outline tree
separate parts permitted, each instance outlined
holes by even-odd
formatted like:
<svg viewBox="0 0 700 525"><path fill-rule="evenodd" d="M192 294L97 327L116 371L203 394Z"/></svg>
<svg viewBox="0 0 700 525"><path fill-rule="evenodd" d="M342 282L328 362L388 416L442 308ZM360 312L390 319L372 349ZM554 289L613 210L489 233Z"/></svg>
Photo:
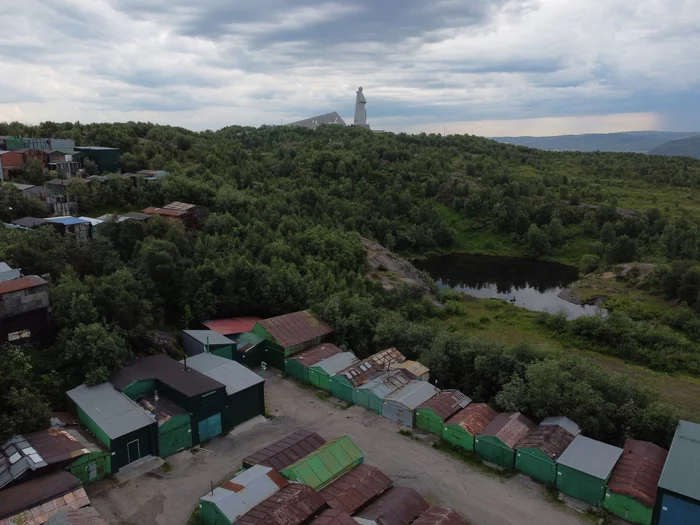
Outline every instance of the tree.
<svg viewBox="0 0 700 525"><path fill-rule="evenodd" d="M551 250L551 246L547 234L542 231L536 224L532 224L528 230L526 235L526 239L529 253L533 256L539 256L548 255Z"/></svg>
<svg viewBox="0 0 700 525"><path fill-rule="evenodd" d="M547 229L547 237L549 241L552 246L559 246L563 243L564 237L564 227L560 219L555 217L551 220Z"/></svg>
<svg viewBox="0 0 700 525"><path fill-rule="evenodd" d="M696 303L700 289L700 266L693 266L684 273L679 286L677 293L678 298L685 302L690 306L692 306Z"/></svg>
<svg viewBox="0 0 700 525"><path fill-rule="evenodd" d="M637 241L625 235L622 235L614 240L613 244L608 248L607 257L608 262L612 264L634 261L638 255Z"/></svg>
<svg viewBox="0 0 700 525"><path fill-rule="evenodd" d="M86 325L81 324L73 329L65 328L59 336L59 345L63 354L63 370L77 383L84 382L89 385L94 385L106 381L112 373L120 367L128 356L128 349L125 341L122 336L96 323Z"/></svg>
<svg viewBox="0 0 700 525"><path fill-rule="evenodd" d="M600 231L600 241L606 245L610 245L614 243L616 236L613 224L607 221L602 227Z"/></svg>
<svg viewBox="0 0 700 525"><path fill-rule="evenodd" d="M91 292L93 304L100 316L105 319L108 324L115 324L127 332L137 332L150 326L152 321L151 311L153 304L146 298L143 284L137 280L129 269L122 268L111 274L100 277L88 277L85 281Z"/></svg>
<svg viewBox="0 0 700 525"><path fill-rule="evenodd" d="M30 157L25 164L23 178L30 184L42 186L46 181L43 164L40 159Z"/></svg>

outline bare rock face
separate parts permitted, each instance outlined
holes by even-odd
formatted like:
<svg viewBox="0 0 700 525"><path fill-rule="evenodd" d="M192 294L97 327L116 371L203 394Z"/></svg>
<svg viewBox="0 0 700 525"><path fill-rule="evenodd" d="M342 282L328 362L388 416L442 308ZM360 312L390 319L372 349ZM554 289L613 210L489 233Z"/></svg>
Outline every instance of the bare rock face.
<svg viewBox="0 0 700 525"><path fill-rule="evenodd" d="M369 277L380 282L385 290L390 291L398 286L407 285L417 288L424 294L429 296L436 304L441 305L434 293L431 281L409 261L400 257L379 244L366 238L362 238L362 243L367 252L368 263L370 268Z"/></svg>

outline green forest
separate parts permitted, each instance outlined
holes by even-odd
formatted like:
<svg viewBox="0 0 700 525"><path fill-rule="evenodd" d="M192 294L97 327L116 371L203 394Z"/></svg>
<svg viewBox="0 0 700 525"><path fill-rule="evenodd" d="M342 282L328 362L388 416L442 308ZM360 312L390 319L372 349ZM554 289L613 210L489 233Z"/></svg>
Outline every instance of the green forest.
<svg viewBox="0 0 700 525"><path fill-rule="evenodd" d="M562 414L578 422L588 436L619 445L629 438L646 439L668 447L679 418L698 419L697 397L681 400L632 374L617 373L604 363L630 364L659 378L672 378L693 389L700 379L700 160L635 154L555 152L516 147L477 137L377 133L354 127L323 126L315 130L291 127L229 127L216 131L197 132L146 123L92 124L46 122L36 126L0 122L0 135L72 138L80 145L111 146L121 149L123 172L161 168L171 173L155 184L114 176L99 184L71 184L69 191L79 196L83 216L136 210L177 200L207 206L210 212L200 230L186 231L181 224L154 218L147 223L127 221L102 225L100 234L83 246L46 228L28 231L0 229L0 259L28 274L50 275L53 325L50 343L42 347L4 347L0 368L0 437L41 428L48 411L67 408L65 391L83 382L99 383L131 356L154 350L152 331L177 332L211 318L244 315L270 316L311 308L337 330L337 343L363 357L391 345L428 366L439 388L458 388L475 400L490 402L497 410L518 410L535 419ZM438 292L440 306L409 286L388 292L368 277L364 236L409 259L458 252L519 256L570 263L591 279L632 262L631 271L604 300L611 315L572 319L557 315L524 313L499 301L475 300L454 292ZM36 202L7 185L0 194L0 217L5 221L42 213ZM57 176L30 163L23 180L35 184ZM653 269L643 280L635 263L649 263Z"/></svg>

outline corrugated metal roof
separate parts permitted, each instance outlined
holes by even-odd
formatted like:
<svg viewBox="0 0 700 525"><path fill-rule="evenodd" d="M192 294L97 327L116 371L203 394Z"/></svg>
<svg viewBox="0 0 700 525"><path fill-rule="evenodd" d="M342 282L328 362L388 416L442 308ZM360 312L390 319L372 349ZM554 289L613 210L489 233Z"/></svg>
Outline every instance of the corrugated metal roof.
<svg viewBox="0 0 700 525"><path fill-rule="evenodd" d="M187 359L187 365L193 369L198 371L205 375L226 386L226 392L228 396L244 390L253 386L264 382L264 379L246 367L237 362L209 353L203 353L194 356Z"/></svg>
<svg viewBox="0 0 700 525"><path fill-rule="evenodd" d="M357 525L357 522L345 511L334 509L326 509L309 524L312 525Z"/></svg>
<svg viewBox="0 0 700 525"><path fill-rule="evenodd" d="M292 483L283 488L237 520L236 525L300 525L313 516L325 506L325 501L320 494L307 485Z"/></svg>
<svg viewBox="0 0 700 525"><path fill-rule="evenodd" d="M292 360L296 360L298 361L308 368L326 359L342 352L342 350L333 344L327 343L323 343L311 347L305 350L295 354L286 359Z"/></svg>
<svg viewBox="0 0 700 525"><path fill-rule="evenodd" d="M108 523L99 513L94 507L84 507L79 509L61 510L57 511L54 515L50 517L46 523L46 525L108 525Z"/></svg>
<svg viewBox="0 0 700 525"><path fill-rule="evenodd" d="M497 415L482 432L479 436L491 437L495 437L501 440L508 447L513 448L535 427L534 423L518 412L512 413L502 413Z"/></svg>
<svg viewBox="0 0 700 525"><path fill-rule="evenodd" d="M411 382L413 380L413 376L405 370L401 369L388 372L358 387L359 389L368 390L381 399L382 399Z"/></svg>
<svg viewBox="0 0 700 525"><path fill-rule="evenodd" d="M208 343L212 345L233 345L234 341L214 330L183 330L183 334L186 334L203 344Z"/></svg>
<svg viewBox="0 0 700 525"><path fill-rule="evenodd" d="M471 524L453 510L436 506L432 506L421 515L412 525L469 525Z"/></svg>
<svg viewBox="0 0 700 525"><path fill-rule="evenodd" d="M433 410L438 416L444 420L448 419L460 410L466 407L471 403L471 399L461 392L457 390L443 390L435 396L422 403L418 408L427 408Z"/></svg>
<svg viewBox="0 0 700 525"><path fill-rule="evenodd" d="M109 383L104 383L90 387L86 385L81 385L67 392L67 394L111 439L115 439L131 432L155 423L153 419L140 407L116 389Z"/></svg>
<svg viewBox="0 0 700 525"><path fill-rule="evenodd" d="M243 465L247 466L259 464L271 467L280 470L300 460L327 442L317 433L307 430L299 430L243 459Z"/></svg>
<svg viewBox="0 0 700 525"><path fill-rule="evenodd" d="M124 214L119 218L124 218L143 221L149 219L150 215L145 213L133 212L128 212Z"/></svg>
<svg viewBox="0 0 700 525"><path fill-rule="evenodd" d="M23 436L15 436L3 444L0 448L0 489L14 480L18 479L22 476L29 470L35 470L47 466L47 463L37 450L36 451Z"/></svg>
<svg viewBox="0 0 700 525"><path fill-rule="evenodd" d="M404 369L411 373L415 377L419 377L424 374L429 373L429 368L420 363L416 361L405 361L401 363L395 363L391 365L391 369Z"/></svg>
<svg viewBox="0 0 700 525"><path fill-rule="evenodd" d="M497 412L485 403L472 403L465 408L461 410L447 421L444 423L447 425L458 425L473 436L479 435L498 414Z"/></svg>
<svg viewBox="0 0 700 525"><path fill-rule="evenodd" d="M27 441L41 456L48 465L59 463L80 457L90 452L77 438L64 429L49 429L25 435Z"/></svg>
<svg viewBox="0 0 700 525"><path fill-rule="evenodd" d="M149 215L157 215L171 217L180 217L188 213L186 211L170 210L162 208L154 207L148 207L150 208L143 209L142 213Z"/></svg>
<svg viewBox="0 0 700 525"><path fill-rule="evenodd" d="M403 362L406 358L395 348L390 348L376 353L364 360L345 369L337 373L343 376L356 388L381 374L390 370L391 364Z"/></svg>
<svg viewBox="0 0 700 525"><path fill-rule="evenodd" d="M344 353L337 354L322 361L312 366L321 369L330 376L335 374L345 369L349 366L353 366L359 362L356 356L351 352L342 352Z"/></svg>
<svg viewBox="0 0 700 525"><path fill-rule="evenodd" d="M607 479L619 458L622 453L622 449L614 446L579 435L574 440L566 450L560 457L557 463L590 475L598 479L604 480Z"/></svg>
<svg viewBox="0 0 700 525"><path fill-rule="evenodd" d="M352 515L391 487L394 482L378 469L365 464L360 464L320 491L321 494L331 508L342 510Z"/></svg>
<svg viewBox="0 0 700 525"><path fill-rule="evenodd" d="M194 204L186 203L177 201L174 201L164 206L164 209L180 211L189 211L197 206ZM153 174L149 173L149 175L155 175L155 171Z"/></svg>
<svg viewBox="0 0 700 525"><path fill-rule="evenodd" d="M90 221L85 220L77 217L53 217L45 219L49 222L62 224L68 226L83 224L90 224Z"/></svg>
<svg viewBox="0 0 700 525"><path fill-rule="evenodd" d="M288 481L281 476L278 471L268 467L256 465L236 476L215 489L212 494L205 495L199 500L214 503L224 515L233 523L240 517L287 485Z"/></svg>
<svg viewBox="0 0 700 525"><path fill-rule="evenodd" d="M575 436L579 435L581 431L580 427L574 422L570 419L563 416L546 417L540 424L541 426L556 425L562 427L570 433Z"/></svg>
<svg viewBox="0 0 700 525"><path fill-rule="evenodd" d="M117 389L122 390L135 382L143 380L157 380L167 385L188 397L192 397L217 390L225 386L222 383L202 373L190 366L190 359L187 360L187 370L184 365L164 354L159 354L134 360L129 364L116 372L110 377L110 381Z"/></svg>
<svg viewBox="0 0 700 525"><path fill-rule="evenodd" d="M29 217L25 217L20 219L14 220L12 222L13 225L22 226L22 227L31 228L45 224L49 222L42 218Z"/></svg>
<svg viewBox="0 0 700 525"><path fill-rule="evenodd" d="M258 322L262 319L258 317L239 317L233 318L210 320L201 323L209 329L224 335L236 334L251 331L257 322Z"/></svg>
<svg viewBox="0 0 700 525"><path fill-rule="evenodd" d="M358 464L362 463L364 456L362 452L348 436L342 436L326 443L297 462L284 468L281 472L287 479L308 485L316 490L321 489Z"/></svg>
<svg viewBox="0 0 700 525"><path fill-rule="evenodd" d="M45 280L37 276L33 275L31 276L27 276L0 282L0 295L49 284Z"/></svg>
<svg viewBox="0 0 700 525"><path fill-rule="evenodd" d="M396 403L406 407L411 411L440 392L438 388L428 382L413 380L410 383L388 395L384 400L386 402Z"/></svg>
<svg viewBox="0 0 700 525"><path fill-rule="evenodd" d="M540 450L553 460L557 460L576 437L559 425L539 425L529 433L518 443L516 448L531 448Z"/></svg>
<svg viewBox="0 0 700 525"><path fill-rule="evenodd" d="M622 455L613 470L607 486L611 492L628 496L633 498L649 508L653 508L655 503L658 483L668 454L666 450L654 444L645 441L629 440L625 444Z"/></svg>
<svg viewBox="0 0 700 525"><path fill-rule="evenodd" d="M78 219L89 222L93 227L97 226L103 223L105 221L98 219L92 218L84 216L80 216L82 217L78 217Z"/></svg>
<svg viewBox="0 0 700 525"><path fill-rule="evenodd" d="M386 492L376 501L364 510L355 516L355 520L362 525L406 525L410 524L424 512L427 511L430 506L414 489L406 487L393 487Z"/></svg>
<svg viewBox="0 0 700 525"><path fill-rule="evenodd" d="M333 332L332 328L318 318L310 311L305 310L259 321L259 323L274 339L278 344L284 348L290 348L300 344L309 342L317 338L329 335Z"/></svg>
<svg viewBox="0 0 700 525"><path fill-rule="evenodd" d="M54 501L68 494L74 493L77 498L71 497L71 501L79 501L82 507L90 503L82 487L80 480L66 471L61 470L3 490L0 499L0 519L7 518L45 503L45 508L37 512L37 516L44 516L56 510L56 505Z"/></svg>
<svg viewBox="0 0 700 525"><path fill-rule="evenodd" d="M695 500L700 500L700 425L686 421L679 421L658 486L664 489Z"/></svg>

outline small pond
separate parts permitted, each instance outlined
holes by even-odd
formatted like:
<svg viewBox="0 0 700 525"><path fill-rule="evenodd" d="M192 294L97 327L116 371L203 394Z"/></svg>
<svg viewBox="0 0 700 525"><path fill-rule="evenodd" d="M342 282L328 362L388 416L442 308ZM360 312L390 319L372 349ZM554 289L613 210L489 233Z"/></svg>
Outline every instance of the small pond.
<svg viewBox="0 0 700 525"><path fill-rule="evenodd" d="M578 278L577 268L563 264L518 258L461 254L454 254L413 262L416 267L428 273L441 288L451 288L478 298L495 298L507 300L520 307L535 311L544 311L555 313L562 310L566 312L569 319L587 315L595 315L599 309L595 306L574 304L558 297L559 293Z"/></svg>

